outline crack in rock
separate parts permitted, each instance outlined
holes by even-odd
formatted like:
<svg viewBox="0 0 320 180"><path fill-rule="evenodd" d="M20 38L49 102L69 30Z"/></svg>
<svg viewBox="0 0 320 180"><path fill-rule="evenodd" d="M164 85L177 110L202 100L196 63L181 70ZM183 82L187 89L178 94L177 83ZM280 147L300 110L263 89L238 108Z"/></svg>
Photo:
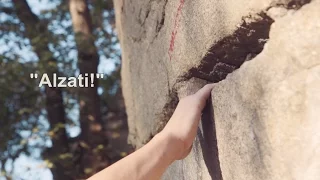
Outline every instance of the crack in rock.
<svg viewBox="0 0 320 180"><path fill-rule="evenodd" d="M184 81L188 81L192 78L196 78L205 80L209 82L217 82L222 80L230 73L241 66L242 63L253 58L263 50L263 47L269 37L270 26L274 21L264 13L260 13L257 20L249 23L244 19L240 27L231 35L224 38L215 44L210 48L208 54L203 58L200 67L192 68L183 76L179 78L170 91L167 102L163 108L162 112L158 116L158 123L150 137L151 138L145 142L147 142L156 134L162 130L172 115L179 101L177 90L178 88L178 84Z"/></svg>
<svg viewBox="0 0 320 180"><path fill-rule="evenodd" d="M273 7L283 7L289 10L297 10L301 8L302 6L311 2L311 0L293 0L286 3L283 3L275 2L271 4L269 8L265 9L268 10Z"/></svg>
<svg viewBox="0 0 320 180"><path fill-rule="evenodd" d="M168 0L165 0L164 4L162 8L162 14L160 20L161 21L157 21L156 32L156 38L158 34L164 25L165 19L165 10Z"/></svg>
<svg viewBox="0 0 320 180"><path fill-rule="evenodd" d="M208 51L207 55L202 59L201 64L197 67L192 68L184 75L178 78L175 84L174 84L161 113L157 115L159 117L157 124L149 138L144 142L147 143L156 134L162 130L171 117L179 101L177 90L178 84L184 81L188 81L192 78L196 78L205 80L209 82L216 83L226 78L227 75L240 67L244 62L252 59L262 52L265 44L269 38L269 31L274 20L264 12L260 12L254 16L250 16L243 18L243 22L233 34L222 39L216 43L215 42ZM311 2L311 0L293 0L285 4L276 4L269 7L269 9L278 6L284 7L287 9L291 9L298 10L304 5Z"/></svg>
<svg viewBox="0 0 320 180"><path fill-rule="evenodd" d="M247 21L252 17L243 18L243 22L239 28L231 35L224 38L218 42L213 45L209 50L207 54L203 59L199 67L191 68L187 74L182 77L182 80L187 80L194 77L216 83L226 78L227 75L240 67L245 61L253 59L257 55L263 50L264 45L269 38L269 33L271 24L275 21L268 16L262 12L257 17L252 23Z"/></svg>

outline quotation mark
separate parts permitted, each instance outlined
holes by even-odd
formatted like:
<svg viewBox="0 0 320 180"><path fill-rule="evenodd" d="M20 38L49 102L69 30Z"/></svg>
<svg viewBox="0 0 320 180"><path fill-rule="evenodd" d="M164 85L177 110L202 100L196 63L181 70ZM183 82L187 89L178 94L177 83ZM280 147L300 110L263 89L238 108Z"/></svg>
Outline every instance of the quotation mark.
<svg viewBox="0 0 320 180"><path fill-rule="evenodd" d="M30 76L31 79L35 78L36 80L38 78L38 74L36 73L31 73Z"/></svg>
<svg viewBox="0 0 320 180"><path fill-rule="evenodd" d="M104 74L96 74L96 78L99 79L99 78L103 79Z"/></svg>

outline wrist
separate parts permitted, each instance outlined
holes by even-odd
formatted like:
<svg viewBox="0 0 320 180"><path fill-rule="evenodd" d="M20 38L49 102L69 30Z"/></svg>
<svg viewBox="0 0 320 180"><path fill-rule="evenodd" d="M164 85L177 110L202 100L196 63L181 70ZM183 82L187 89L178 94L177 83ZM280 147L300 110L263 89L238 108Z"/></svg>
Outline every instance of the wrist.
<svg viewBox="0 0 320 180"><path fill-rule="evenodd" d="M184 147L183 142L174 136L173 134L162 131L163 132L158 133L155 137L157 137L158 141L161 141L165 150L165 154L168 158L172 162L176 160L181 159L181 157L184 151Z"/></svg>

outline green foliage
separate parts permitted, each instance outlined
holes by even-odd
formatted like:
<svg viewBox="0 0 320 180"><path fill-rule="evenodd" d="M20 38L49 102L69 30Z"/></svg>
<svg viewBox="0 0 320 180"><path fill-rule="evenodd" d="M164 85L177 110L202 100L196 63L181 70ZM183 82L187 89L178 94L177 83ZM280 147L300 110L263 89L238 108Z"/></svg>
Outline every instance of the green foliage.
<svg viewBox="0 0 320 180"><path fill-rule="evenodd" d="M44 128L38 122L38 117L41 113L41 110L43 106L43 97L40 90L35 82L30 81L29 75L31 72L35 72L35 63L20 63L16 60L12 60L7 58L1 57L0 60L0 102L1 106L0 111L0 129L1 127L0 136L0 162L4 163L9 159L16 159L20 153L30 154L30 146L28 146L28 140L38 132L31 132L26 135L20 132L33 130L35 127Z"/></svg>
<svg viewBox="0 0 320 180"><path fill-rule="evenodd" d="M78 70L77 65L77 50L69 12L68 1L60 0L49 0L51 8L41 10L40 13L36 14L41 22L41 27L28 27L21 23L15 12L13 4L9 1L0 1L0 171L9 176L10 172L6 170L4 164L14 161L21 154L32 155L35 148L45 151L50 148L47 142L62 128L68 128L79 125L78 117L74 116L67 116L67 124L61 124L49 130L48 123L46 118L45 103L46 99L44 89L38 87L38 81L30 78L30 73L40 73L45 72L50 69L50 63L57 63L58 69L61 74L65 76L75 76ZM92 15L94 30L95 41L100 59L111 61L115 64L115 70L99 82L103 90L101 94L102 107L109 107L103 111L105 116L109 109L120 107L115 103L118 97L120 90L120 52L114 28L114 13L112 0L89 0L90 8ZM77 100L77 90L72 88L65 88L63 91L65 110L68 113L74 111L79 107ZM35 38L27 39L27 32L33 32L34 28L48 28L48 32L41 34L37 34ZM57 155L59 159L72 163L76 157L71 153L67 152ZM53 168L54 164L48 158L45 162L48 168ZM105 145L100 144L92 150L98 153ZM37 55L36 51L38 51L43 55L41 60ZM54 58L57 62L45 63ZM84 172L91 173L90 169L86 169ZM72 141L78 137L69 137ZM44 51L47 47L51 53ZM32 44L38 44L33 48Z"/></svg>

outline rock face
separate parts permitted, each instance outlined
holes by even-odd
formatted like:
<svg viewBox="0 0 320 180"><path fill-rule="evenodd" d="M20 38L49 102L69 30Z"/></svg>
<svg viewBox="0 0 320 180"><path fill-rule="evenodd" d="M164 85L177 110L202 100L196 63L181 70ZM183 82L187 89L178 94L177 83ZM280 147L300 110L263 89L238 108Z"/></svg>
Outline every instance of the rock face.
<svg viewBox="0 0 320 180"><path fill-rule="evenodd" d="M237 70L215 86L212 93L212 97L220 163L223 179L253 180L262 179L280 180L285 179L301 179L316 180L320 179L320 55L320 1L314 1L297 11L277 20L272 26L270 33L270 39L266 44L263 51L251 61L245 63Z"/></svg>
<svg viewBox="0 0 320 180"><path fill-rule="evenodd" d="M142 1L122 0L115 0L116 16L116 23L122 51L122 80L123 92L127 109L130 134L129 141L138 148L150 140L165 124L170 117L179 99L194 92L209 81L217 83L212 93L213 107L206 107L192 151L186 159L174 163L164 175L162 179L217 179L319 179L320 135L316 130L320 125L316 120L320 118L320 48L320 0L314 0L240 0L176 0L172 1L162 0L146 0ZM312 157L318 159L313 161Z"/></svg>

